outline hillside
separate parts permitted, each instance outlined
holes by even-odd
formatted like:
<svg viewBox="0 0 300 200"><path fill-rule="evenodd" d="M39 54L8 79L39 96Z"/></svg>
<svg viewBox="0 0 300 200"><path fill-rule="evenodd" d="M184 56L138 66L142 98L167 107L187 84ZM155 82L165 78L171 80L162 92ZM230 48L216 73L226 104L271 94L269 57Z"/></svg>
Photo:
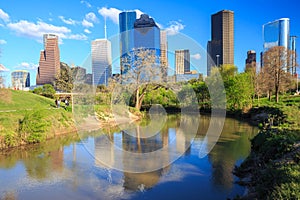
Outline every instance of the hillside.
<svg viewBox="0 0 300 200"><path fill-rule="evenodd" d="M60 134L73 131L75 130L71 113L62 108L57 109L53 99L46 98L29 92L4 89L0 89L0 148L18 146L22 144L41 142Z"/></svg>

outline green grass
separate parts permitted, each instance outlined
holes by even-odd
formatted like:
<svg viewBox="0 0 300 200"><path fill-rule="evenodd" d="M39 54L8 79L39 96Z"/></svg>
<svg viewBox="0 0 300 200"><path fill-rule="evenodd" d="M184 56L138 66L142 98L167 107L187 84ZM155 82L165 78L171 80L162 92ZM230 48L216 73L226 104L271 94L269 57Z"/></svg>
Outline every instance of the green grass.
<svg viewBox="0 0 300 200"><path fill-rule="evenodd" d="M6 93L11 93L11 95L8 95L8 99L5 99L1 98L0 101L0 111L17 110L22 110L39 108L42 109L50 108L54 108L55 106L54 100L28 92L21 91L15 90L6 90Z"/></svg>
<svg viewBox="0 0 300 200"><path fill-rule="evenodd" d="M1 89L0 104L0 148L13 146L17 146L21 144L42 142L49 138L54 137L54 135L72 129L73 125L73 117L71 112L69 112L62 108L57 109L55 106L54 100L31 93L30 92Z"/></svg>

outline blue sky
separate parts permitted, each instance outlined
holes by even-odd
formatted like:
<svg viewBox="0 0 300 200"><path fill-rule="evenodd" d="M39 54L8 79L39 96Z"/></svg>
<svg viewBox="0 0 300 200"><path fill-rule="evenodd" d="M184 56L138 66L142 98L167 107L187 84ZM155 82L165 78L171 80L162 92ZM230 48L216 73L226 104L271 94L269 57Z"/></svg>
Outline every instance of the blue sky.
<svg viewBox="0 0 300 200"><path fill-rule="evenodd" d="M83 65L83 64L90 52L90 45L92 40L104 37L104 15L107 19L108 37L118 34L119 29L118 24L118 12L128 10L136 10L140 13L146 13L153 17L160 26L168 30L170 34L182 33L190 37L204 48L206 48L207 41L211 39L210 26L211 22L210 18L212 14L224 9L228 9L234 11L235 45L235 64L242 72L245 66L246 52L249 50L254 50L258 53L262 51L263 44L262 29L262 25L268 22L281 18L286 17L290 18L290 23L291 35L296 35L300 37L300 14L299 10L300 4L299 0L289 0L285 1L273 0L254 0L250 1L224 0L203 1L199 0L154 0L148 1L126 0L45 0L41 1L35 0L0 0L0 47L1 51L0 64L6 67L9 71L5 73L8 84L10 80L10 72L16 69L28 69L31 73L31 83L35 84L36 69L39 61L39 52L44 48L41 42L43 33L57 33L60 37L60 49L61 61L65 62L70 65ZM296 46L299 47L299 41Z"/></svg>

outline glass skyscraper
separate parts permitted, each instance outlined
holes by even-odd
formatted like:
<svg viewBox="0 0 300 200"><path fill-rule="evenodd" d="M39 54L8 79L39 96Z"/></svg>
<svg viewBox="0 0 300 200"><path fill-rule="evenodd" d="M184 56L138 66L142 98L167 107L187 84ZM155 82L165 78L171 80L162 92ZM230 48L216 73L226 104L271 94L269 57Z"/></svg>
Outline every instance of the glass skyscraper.
<svg viewBox="0 0 300 200"><path fill-rule="evenodd" d="M121 56L120 65L123 66L122 61L125 57L129 55L130 51L133 49L134 45L134 34L133 36L134 23L136 19L136 12L134 11L127 11L126 12L122 12L119 14L119 18L120 38L120 54ZM126 73L127 69L122 69L122 66L121 68L121 74Z"/></svg>
<svg viewBox="0 0 300 200"><path fill-rule="evenodd" d="M276 46L282 46L287 48L285 49L290 49L290 22L289 18L281 18L281 19L270 22L264 25L263 26L264 46L264 51L266 51L270 48Z"/></svg>
<svg viewBox="0 0 300 200"><path fill-rule="evenodd" d="M92 42L92 69L93 81L93 85L108 85L108 80L111 76L112 71L111 70L112 61L111 54L111 43L109 40L105 39L97 39L93 41Z"/></svg>

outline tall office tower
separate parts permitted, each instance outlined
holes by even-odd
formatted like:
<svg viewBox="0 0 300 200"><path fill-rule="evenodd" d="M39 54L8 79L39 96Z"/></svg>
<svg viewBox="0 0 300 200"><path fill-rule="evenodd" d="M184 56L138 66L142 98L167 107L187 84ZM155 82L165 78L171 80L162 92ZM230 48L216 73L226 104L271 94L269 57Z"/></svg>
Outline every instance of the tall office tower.
<svg viewBox="0 0 300 200"><path fill-rule="evenodd" d="M28 71L22 70L16 70L11 73L11 77L12 87L15 89L22 90L26 87L30 87L30 73Z"/></svg>
<svg viewBox="0 0 300 200"><path fill-rule="evenodd" d="M208 42L207 47L208 56L207 65L207 72L210 76L210 71L212 66L217 65L230 64L234 64L234 12L229 10L223 10L216 13L211 16L211 41Z"/></svg>
<svg viewBox="0 0 300 200"><path fill-rule="evenodd" d="M158 57L160 57L161 53L160 52L160 29L156 24L152 18L151 18L146 14L142 14L140 18L135 21L134 26L134 48L139 48L155 50Z"/></svg>
<svg viewBox="0 0 300 200"><path fill-rule="evenodd" d="M255 73L256 69L256 52L253 50L251 50L247 52L247 58L245 62L246 64L246 71L249 71L254 70Z"/></svg>
<svg viewBox="0 0 300 200"><path fill-rule="evenodd" d="M92 54L92 67L93 81L93 85L108 85L108 80L111 76L112 71L111 68L112 63L111 52L111 43L109 40L105 39L97 39L93 41L92 42L91 48Z"/></svg>
<svg viewBox="0 0 300 200"><path fill-rule="evenodd" d="M296 43L296 40L297 36L290 36L291 40L291 52L292 50L291 59L291 73L294 75L296 75L297 71L296 73L297 59Z"/></svg>
<svg viewBox="0 0 300 200"><path fill-rule="evenodd" d="M286 50L290 50L290 22L289 18L283 18L276 20L263 25L263 29L264 43L263 48L264 46L264 53L269 49L276 46L281 46L286 48ZM290 66L286 66L286 70L288 71L291 69ZM289 61L286 62L289 63Z"/></svg>
<svg viewBox="0 0 300 200"><path fill-rule="evenodd" d="M190 54L189 50L175 50L175 60L176 74L185 74L189 72L190 72Z"/></svg>
<svg viewBox="0 0 300 200"><path fill-rule="evenodd" d="M136 19L136 12L134 11L130 11L126 12L121 12L119 15L119 19L120 39L120 53L121 57L120 62L120 66L124 66L123 65L122 62L122 58L123 59L130 54L130 51L132 51L134 44L134 37L133 35L134 23ZM121 67L121 74L126 73L126 70L128 69L124 69Z"/></svg>
<svg viewBox="0 0 300 200"><path fill-rule="evenodd" d="M45 49L40 52L40 57L38 70L36 80L36 84L38 85L49 84L53 84L55 77L60 71L60 53L58 45L58 36L57 36L53 34L44 34L43 38L44 40L44 48Z"/></svg>
<svg viewBox="0 0 300 200"><path fill-rule="evenodd" d="M290 41L290 27L289 18L281 18L281 19L273 21L263 25L264 46L264 51L266 51L270 48L276 46L282 46L286 48L287 49L289 49L290 45L289 43Z"/></svg>
<svg viewBox="0 0 300 200"><path fill-rule="evenodd" d="M168 49L167 36L167 32L165 30L161 30L160 33L160 50L161 52L160 59L162 70L163 78L166 82L167 77L168 63Z"/></svg>

